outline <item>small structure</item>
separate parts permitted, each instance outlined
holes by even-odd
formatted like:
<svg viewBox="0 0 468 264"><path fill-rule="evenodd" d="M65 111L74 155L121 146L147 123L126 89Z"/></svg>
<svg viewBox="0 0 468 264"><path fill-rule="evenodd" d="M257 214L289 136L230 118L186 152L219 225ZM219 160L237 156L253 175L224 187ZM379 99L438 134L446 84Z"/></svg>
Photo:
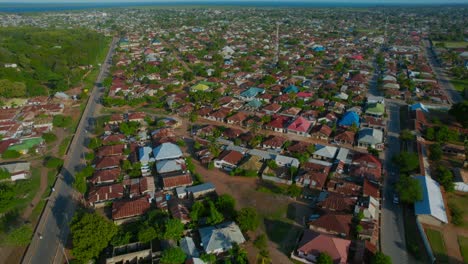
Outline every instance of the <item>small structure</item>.
<svg viewBox="0 0 468 264"><path fill-rule="evenodd" d="M10 175L10 177L11 181L15 181L20 180L29 179L31 175L30 174L30 163L28 162L15 162L13 163L8 163L0 164L0 169L7 170Z"/></svg>

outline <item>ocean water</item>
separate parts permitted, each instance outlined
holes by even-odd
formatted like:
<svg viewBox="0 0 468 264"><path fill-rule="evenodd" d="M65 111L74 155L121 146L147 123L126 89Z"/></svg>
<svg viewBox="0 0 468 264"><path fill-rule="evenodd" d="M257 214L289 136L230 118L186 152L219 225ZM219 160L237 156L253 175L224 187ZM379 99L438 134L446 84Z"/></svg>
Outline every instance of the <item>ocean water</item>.
<svg viewBox="0 0 468 264"><path fill-rule="evenodd" d="M106 8L133 7L137 7L150 6L155 7L160 6L164 7L171 6L224 6L263 7L287 7L298 8L302 7L307 8L336 7L365 7L388 6L400 6L403 4L378 4L353 2L349 1L327 3L325 2L284 1L274 1L270 2L266 1L231 1L227 2L219 1L196 1L178 2L174 3L169 0L165 3L145 2L130 2L98 3L100 2L94 3L0 3L0 12L16 13L33 12L73 11L74 10L99 9Z"/></svg>

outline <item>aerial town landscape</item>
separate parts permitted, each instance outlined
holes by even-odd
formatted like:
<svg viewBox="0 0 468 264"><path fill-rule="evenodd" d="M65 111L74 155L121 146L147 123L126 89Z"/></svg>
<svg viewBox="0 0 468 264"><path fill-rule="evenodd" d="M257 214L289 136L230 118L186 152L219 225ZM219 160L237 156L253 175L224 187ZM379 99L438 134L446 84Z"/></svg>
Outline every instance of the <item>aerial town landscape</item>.
<svg viewBox="0 0 468 264"><path fill-rule="evenodd" d="M144 4L33 6L0 3L0 263L160 263L164 264L275 263L468 263L468 3L461 1L439 6L442 1L422 5L319 5L292 3L274 5L250 3L155 5Z"/></svg>

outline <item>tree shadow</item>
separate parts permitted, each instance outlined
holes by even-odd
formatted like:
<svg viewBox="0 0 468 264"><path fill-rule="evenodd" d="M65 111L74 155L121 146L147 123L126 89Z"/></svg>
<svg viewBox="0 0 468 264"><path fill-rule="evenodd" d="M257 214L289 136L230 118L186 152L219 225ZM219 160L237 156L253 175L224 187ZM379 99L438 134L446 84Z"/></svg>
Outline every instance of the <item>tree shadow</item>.
<svg viewBox="0 0 468 264"><path fill-rule="evenodd" d="M71 186L74 180L74 179L70 171L64 167L62 167L60 174L62 176L59 176L64 182L66 184L70 186Z"/></svg>
<svg viewBox="0 0 468 264"><path fill-rule="evenodd" d="M270 241L271 241L277 244L280 251L287 255L289 255L295 246L300 233L302 232L302 228L298 227L291 223L285 221L273 219L265 218L264 222L266 233Z"/></svg>
<svg viewBox="0 0 468 264"><path fill-rule="evenodd" d="M66 197L62 195L58 195L53 201L53 206L51 210L52 214L55 219L55 221L59 230L57 237L62 245L67 245L68 236L69 230L69 225L72 219L74 210L70 209L71 206L74 206L71 197Z"/></svg>

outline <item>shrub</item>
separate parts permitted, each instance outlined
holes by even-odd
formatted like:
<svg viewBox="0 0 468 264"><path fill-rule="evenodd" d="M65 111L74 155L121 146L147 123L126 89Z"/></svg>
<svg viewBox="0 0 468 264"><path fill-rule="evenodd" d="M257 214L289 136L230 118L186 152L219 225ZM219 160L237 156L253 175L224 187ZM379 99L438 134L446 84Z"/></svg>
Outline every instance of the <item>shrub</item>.
<svg viewBox="0 0 468 264"><path fill-rule="evenodd" d="M42 137L46 143L50 143L55 141L57 140L57 136L54 134L50 132L48 133L44 133L43 132Z"/></svg>
<svg viewBox="0 0 468 264"><path fill-rule="evenodd" d="M15 150L7 150L3 152L2 157L4 159L12 159L19 158L21 155L21 153Z"/></svg>

